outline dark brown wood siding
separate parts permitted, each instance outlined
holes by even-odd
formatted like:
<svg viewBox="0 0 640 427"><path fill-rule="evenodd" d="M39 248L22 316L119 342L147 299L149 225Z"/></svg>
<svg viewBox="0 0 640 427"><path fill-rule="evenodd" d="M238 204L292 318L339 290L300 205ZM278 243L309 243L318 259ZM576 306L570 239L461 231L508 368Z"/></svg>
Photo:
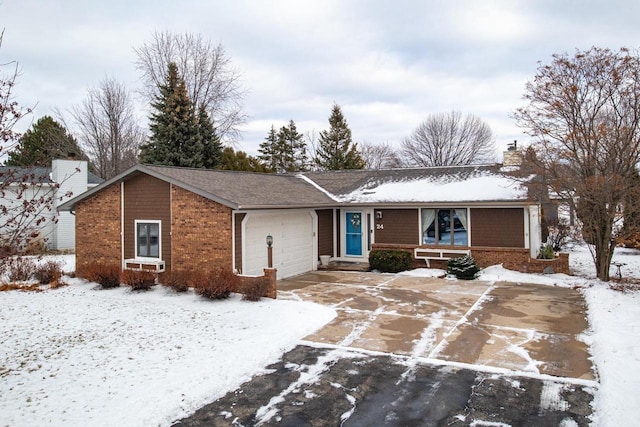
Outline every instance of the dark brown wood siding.
<svg viewBox="0 0 640 427"><path fill-rule="evenodd" d="M525 248L524 235L524 208L472 208L470 212L471 228L471 242L472 246L490 247L502 247Z"/></svg>
<svg viewBox="0 0 640 427"><path fill-rule="evenodd" d="M376 243L397 244L420 244L419 219L419 209L376 209L374 213L374 230ZM380 212L383 218L378 218Z"/></svg>
<svg viewBox="0 0 640 427"><path fill-rule="evenodd" d="M235 214L235 224L234 228L235 240L235 263L234 267L237 271L241 272L242 268L242 222L246 214L244 213Z"/></svg>
<svg viewBox="0 0 640 427"><path fill-rule="evenodd" d="M333 232L333 209L326 209L324 210L315 210L318 217L318 255L333 255L333 243L334 239Z"/></svg>
<svg viewBox="0 0 640 427"><path fill-rule="evenodd" d="M336 234L334 237L336 240L336 249L337 251L336 256L341 256L341 211L340 209L336 209L335 214L334 221L336 221Z"/></svg>
<svg viewBox="0 0 640 427"><path fill-rule="evenodd" d="M170 184L145 174L140 174L124 183L124 255L126 259L135 258L135 220L161 220L161 257L165 262L166 269L171 270L171 236L170 203Z"/></svg>

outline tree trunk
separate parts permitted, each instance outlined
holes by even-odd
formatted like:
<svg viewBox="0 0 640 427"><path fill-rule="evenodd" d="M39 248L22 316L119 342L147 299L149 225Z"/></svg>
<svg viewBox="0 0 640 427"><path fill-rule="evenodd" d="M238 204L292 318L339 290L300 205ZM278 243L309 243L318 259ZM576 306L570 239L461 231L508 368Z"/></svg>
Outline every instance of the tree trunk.
<svg viewBox="0 0 640 427"><path fill-rule="evenodd" d="M596 251L595 256L595 262L597 278L603 281L608 282L610 279L610 266L616 244L615 239L611 239L609 235L611 233L603 233L606 235L599 238L595 246Z"/></svg>

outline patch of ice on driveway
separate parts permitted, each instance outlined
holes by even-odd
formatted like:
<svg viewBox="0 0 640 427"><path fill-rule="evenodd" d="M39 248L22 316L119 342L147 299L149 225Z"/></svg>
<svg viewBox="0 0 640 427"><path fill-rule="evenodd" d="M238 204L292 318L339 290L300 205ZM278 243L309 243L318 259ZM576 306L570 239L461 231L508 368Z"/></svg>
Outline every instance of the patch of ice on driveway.
<svg viewBox="0 0 640 427"><path fill-rule="evenodd" d="M398 275L403 276L417 277L434 278L440 278L444 277L448 274L445 270L432 268L419 268L411 270L405 271L398 273Z"/></svg>
<svg viewBox="0 0 640 427"><path fill-rule="evenodd" d="M561 411L565 411L569 409L569 404L563 398L561 394L565 386L561 383L545 381L543 385L540 398L540 405L543 410Z"/></svg>

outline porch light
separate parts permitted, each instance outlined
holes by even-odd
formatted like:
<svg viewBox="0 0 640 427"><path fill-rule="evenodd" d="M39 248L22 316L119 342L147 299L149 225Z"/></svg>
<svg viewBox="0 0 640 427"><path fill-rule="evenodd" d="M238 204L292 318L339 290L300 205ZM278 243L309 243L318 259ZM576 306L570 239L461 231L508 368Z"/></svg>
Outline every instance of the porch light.
<svg viewBox="0 0 640 427"><path fill-rule="evenodd" d="M268 267L269 268L273 268L273 250L272 246L273 242L273 238L269 233L266 238L266 242L268 247L267 251L268 259L267 263Z"/></svg>

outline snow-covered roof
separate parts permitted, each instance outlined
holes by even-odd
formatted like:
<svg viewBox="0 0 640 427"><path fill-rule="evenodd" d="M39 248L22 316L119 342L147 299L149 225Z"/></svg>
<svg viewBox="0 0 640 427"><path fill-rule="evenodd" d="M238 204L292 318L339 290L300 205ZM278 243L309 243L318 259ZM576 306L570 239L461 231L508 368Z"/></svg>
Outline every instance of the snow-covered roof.
<svg viewBox="0 0 640 427"><path fill-rule="evenodd" d="M312 172L293 174L269 174L144 165L138 165L60 206L59 210L71 210L76 203L117 182L124 181L141 172L169 182L235 209L253 209L310 207L316 208L355 204L374 204L464 202L474 203L495 202L527 202L527 190L503 171L499 165L378 170L355 170Z"/></svg>
<svg viewBox="0 0 640 427"><path fill-rule="evenodd" d="M324 172L304 173L306 177L331 194L336 201L343 203L414 203L523 201L527 200L527 189L500 169L499 165L444 167L404 169Z"/></svg>

